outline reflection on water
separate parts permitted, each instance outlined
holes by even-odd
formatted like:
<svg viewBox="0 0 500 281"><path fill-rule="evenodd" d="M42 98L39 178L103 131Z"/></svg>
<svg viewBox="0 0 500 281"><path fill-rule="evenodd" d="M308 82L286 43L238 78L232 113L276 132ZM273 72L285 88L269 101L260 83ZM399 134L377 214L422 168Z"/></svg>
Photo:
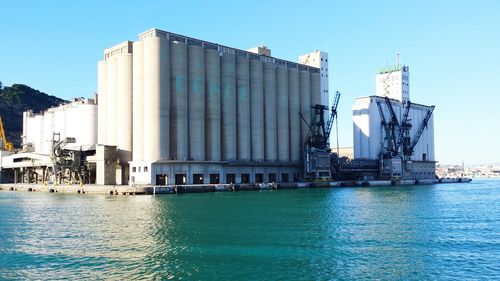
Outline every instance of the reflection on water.
<svg viewBox="0 0 500 281"><path fill-rule="evenodd" d="M315 279L440 279L444 277L466 279L498 276L497 262L500 258L500 183L491 181L459 185L293 190L153 196L126 196L62 195L34 193L0 192L0 213L2 217L0 228L0 279L100 279L206 279L210 280Z"/></svg>

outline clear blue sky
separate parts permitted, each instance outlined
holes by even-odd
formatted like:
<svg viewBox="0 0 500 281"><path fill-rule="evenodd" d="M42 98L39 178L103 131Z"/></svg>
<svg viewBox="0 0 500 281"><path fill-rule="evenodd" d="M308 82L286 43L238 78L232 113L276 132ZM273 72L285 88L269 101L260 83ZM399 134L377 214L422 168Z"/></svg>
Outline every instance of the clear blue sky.
<svg viewBox="0 0 500 281"><path fill-rule="evenodd" d="M491 0L463 1L284 1L140 1L140 5L131 5L132 1L3 1L0 7L0 79L4 84L23 83L50 94L65 98L82 96L89 97L96 91L97 61L102 58L104 49L125 40L136 40L139 33L153 27L227 45L244 49L264 44L271 48L274 56L294 61L302 54L318 49L328 52L330 65L330 92L341 91L343 95L339 106L340 146L352 146L351 108L355 97L371 95L375 92L375 75L378 68L395 62L395 53L400 52L402 63L410 66L411 86L410 93L413 102L436 105L435 116L435 132L436 158L443 164L500 163L500 1Z"/></svg>

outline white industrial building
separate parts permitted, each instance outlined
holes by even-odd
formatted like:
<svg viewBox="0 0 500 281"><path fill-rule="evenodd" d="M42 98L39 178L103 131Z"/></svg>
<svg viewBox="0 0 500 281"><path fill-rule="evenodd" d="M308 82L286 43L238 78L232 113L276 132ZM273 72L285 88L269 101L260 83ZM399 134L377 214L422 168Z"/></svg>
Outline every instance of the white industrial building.
<svg viewBox="0 0 500 281"><path fill-rule="evenodd" d="M354 159L361 159L380 160L381 170L387 169L392 170L387 175L398 178L429 179L435 178L435 158L434 145L433 106L427 106L410 102L409 85L409 66L398 65L380 70L376 78L376 95L356 99L353 108ZM391 107L397 121L393 124L399 124L399 131L396 125L391 128ZM411 147L411 151L405 151L404 147ZM402 142L392 141L391 136ZM406 144L404 141L406 136Z"/></svg>
<svg viewBox="0 0 500 281"><path fill-rule="evenodd" d="M200 40L156 29L151 29L139 35L139 40L135 42L127 41L105 50L104 59L98 63L98 91L99 101L98 144L117 147L121 175L117 177L116 184L126 184L128 179L132 184L184 184L282 182L297 180L302 176L304 142L310 129L301 120L299 112L310 122L311 105L328 103L327 65L327 53L315 52L308 55L323 63L308 61L300 64L271 57L271 51L266 47L259 47L246 51Z"/></svg>
<svg viewBox="0 0 500 281"><path fill-rule="evenodd" d="M22 145L25 151L41 154L51 155L54 137L58 140L62 140L68 137L76 139L74 143L68 144L69 147L78 148L82 147L85 148L91 147L97 143L97 105L94 99L90 99L78 98L69 103L52 108L40 113L35 113L31 110L23 113L23 126Z"/></svg>
<svg viewBox="0 0 500 281"><path fill-rule="evenodd" d="M104 161L104 153L101 153L102 159L98 162L99 156L96 156L97 130L97 102L93 99L76 98L71 102L37 113L30 111L23 112L23 122L22 149L16 153L8 152L2 152L1 156L0 167L8 179L15 183L57 183L81 181L104 184L105 174L101 173L96 181L95 171L96 164L100 170L105 171L104 166L111 166ZM79 162L84 159L88 164L83 165Z"/></svg>

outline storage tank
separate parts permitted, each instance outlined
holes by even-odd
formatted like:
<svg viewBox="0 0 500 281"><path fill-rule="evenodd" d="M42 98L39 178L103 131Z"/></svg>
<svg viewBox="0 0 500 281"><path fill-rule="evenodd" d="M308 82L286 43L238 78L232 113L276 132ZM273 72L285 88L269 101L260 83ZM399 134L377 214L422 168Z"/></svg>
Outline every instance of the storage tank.
<svg viewBox="0 0 500 281"><path fill-rule="evenodd" d="M259 60L252 59L250 62L250 91L251 113L251 145L252 161L265 161L264 146L264 104L263 71L263 63Z"/></svg>
<svg viewBox="0 0 500 281"><path fill-rule="evenodd" d="M139 161L144 160L144 89L144 44L141 40L133 43L133 95L132 99L133 113L133 132L132 136L133 140L132 142L133 146L133 161Z"/></svg>
<svg viewBox="0 0 500 281"><path fill-rule="evenodd" d="M300 78L300 110L303 117L309 125L311 120L311 113L310 104L311 100L310 89L310 73L305 70L301 70L299 74ZM301 147L302 147L301 151L303 154L303 146L306 140L309 130L308 126L302 119L300 123L301 131Z"/></svg>
<svg viewBox="0 0 500 281"><path fill-rule="evenodd" d="M251 137L250 133L251 128L250 119L250 85L249 62L248 58L241 56L237 56L236 61L237 92L237 118L238 126L237 124L238 152L238 160L245 161L251 161Z"/></svg>
<svg viewBox="0 0 500 281"><path fill-rule="evenodd" d="M264 96L265 124L265 157L266 161L277 161L277 119L276 92L276 76L275 65L271 63L264 63Z"/></svg>
<svg viewBox="0 0 500 281"><path fill-rule="evenodd" d="M237 146L236 142L237 140L236 105L237 107L236 98L236 77L235 56L234 54L224 53L221 59L221 78L222 98L221 102L222 110L222 160L231 161L236 160L237 155Z"/></svg>
<svg viewBox="0 0 500 281"><path fill-rule="evenodd" d="M205 53L206 87L206 159L209 161L221 161L221 108L220 85L220 56L218 51L210 49L206 49Z"/></svg>
<svg viewBox="0 0 500 281"><path fill-rule="evenodd" d="M106 145L117 145L117 106L117 101L116 97L117 93L117 66L116 68L117 62L116 56L106 61L107 68L106 75L107 79L106 88L106 114Z"/></svg>
<svg viewBox="0 0 500 281"><path fill-rule="evenodd" d="M300 92L299 73L298 69L294 68L288 68L289 97L289 101L290 143L290 158L292 162L301 162L301 119L299 113L301 111L300 104Z"/></svg>
<svg viewBox="0 0 500 281"><path fill-rule="evenodd" d="M42 139L43 141L41 145L42 145L39 152L46 154L50 154L51 153L54 128L54 113L50 111L46 111L44 114L43 119L43 135ZM84 120L82 115L82 120Z"/></svg>
<svg viewBox="0 0 500 281"><path fill-rule="evenodd" d="M278 146L278 161L288 162L290 159L290 145L289 132L290 134L289 125L289 106L288 83L288 70L283 66L278 66L276 69L276 73L277 113L277 132L278 137L277 141L279 145Z"/></svg>
<svg viewBox="0 0 500 281"><path fill-rule="evenodd" d="M189 158L198 161L205 161L205 71L204 50L199 46L191 45L188 49L188 69L189 73L188 78L188 90L189 94L188 98L189 104Z"/></svg>
<svg viewBox="0 0 500 281"><path fill-rule="evenodd" d="M173 159L180 160L188 160L188 118L187 79L187 48L186 44L179 42L171 42L170 46L171 50L171 80L172 98L171 121L171 130L173 134L171 136L171 146L174 150Z"/></svg>
<svg viewBox="0 0 500 281"><path fill-rule="evenodd" d="M98 144L102 144L106 143L106 136L107 128L106 130L107 120L107 116L106 109L107 111L106 98L106 88L107 88L106 84L107 78L106 79L107 70L106 61L98 61L98 94L97 98L98 106L98 116L99 120L98 125Z"/></svg>
<svg viewBox="0 0 500 281"><path fill-rule="evenodd" d="M311 81L311 106L313 106L317 104L321 104L321 91L320 76L319 72L315 73L313 71L310 75Z"/></svg>
<svg viewBox="0 0 500 281"><path fill-rule="evenodd" d="M68 111L74 116L69 120L73 120L68 125L69 127L76 128L69 136L75 137L77 142L76 145L79 146L90 146L96 143L97 137L96 139L97 117L96 106L92 103L85 103L81 102L83 103L77 104Z"/></svg>
<svg viewBox="0 0 500 281"><path fill-rule="evenodd" d="M116 144L120 154L119 156L122 161L131 161L132 141L132 54L120 54L117 58L117 86L116 101L117 107L116 116L117 140Z"/></svg>
<svg viewBox="0 0 500 281"><path fill-rule="evenodd" d="M169 43L165 38L155 37L148 37L143 39L144 45L144 147L144 160L153 161L163 159L167 159L169 155L169 134L170 131L169 118L170 92Z"/></svg>

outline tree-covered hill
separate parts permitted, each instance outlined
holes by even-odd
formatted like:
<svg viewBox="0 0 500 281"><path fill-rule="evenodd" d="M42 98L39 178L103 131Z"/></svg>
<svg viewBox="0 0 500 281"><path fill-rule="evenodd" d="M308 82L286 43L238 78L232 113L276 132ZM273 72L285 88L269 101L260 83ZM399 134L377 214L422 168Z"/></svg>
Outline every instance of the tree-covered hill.
<svg viewBox="0 0 500 281"><path fill-rule="evenodd" d="M14 84L10 87L0 87L0 115L2 118L8 141L12 142L16 148L20 147L21 141L23 117L23 112L31 109L34 112L41 112L51 107L57 106L68 101L44 93L22 84Z"/></svg>

